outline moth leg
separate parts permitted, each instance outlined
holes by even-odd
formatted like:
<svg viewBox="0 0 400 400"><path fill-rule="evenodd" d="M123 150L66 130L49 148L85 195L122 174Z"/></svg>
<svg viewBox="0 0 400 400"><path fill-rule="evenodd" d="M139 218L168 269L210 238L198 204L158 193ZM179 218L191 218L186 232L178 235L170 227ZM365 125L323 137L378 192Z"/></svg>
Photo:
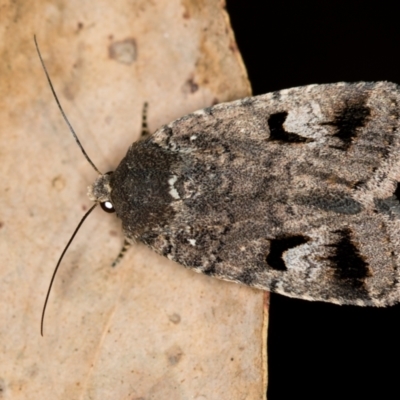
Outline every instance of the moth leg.
<svg viewBox="0 0 400 400"><path fill-rule="evenodd" d="M147 118L148 104L146 101L143 105L142 114L142 122L141 139L143 139L150 135Z"/></svg>
<svg viewBox="0 0 400 400"><path fill-rule="evenodd" d="M132 244L125 239L124 244L118 255L112 264L112 267L115 267L121 260L131 245Z"/></svg>

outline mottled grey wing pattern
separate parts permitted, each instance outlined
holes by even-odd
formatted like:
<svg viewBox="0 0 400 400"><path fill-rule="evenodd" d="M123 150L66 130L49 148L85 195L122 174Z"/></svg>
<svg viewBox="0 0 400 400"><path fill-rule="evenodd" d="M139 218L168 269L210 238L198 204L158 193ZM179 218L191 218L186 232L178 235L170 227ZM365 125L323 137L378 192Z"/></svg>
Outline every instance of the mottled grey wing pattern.
<svg viewBox="0 0 400 400"><path fill-rule="evenodd" d="M219 105L185 116L160 129L147 140L132 145L127 155L110 179L111 198L117 213L121 217L126 237L131 240L141 240L159 253L201 273L294 297L348 304L384 306L395 302L399 299L400 210L398 181L400 183L399 88L394 83L372 83L315 85L291 89Z"/></svg>

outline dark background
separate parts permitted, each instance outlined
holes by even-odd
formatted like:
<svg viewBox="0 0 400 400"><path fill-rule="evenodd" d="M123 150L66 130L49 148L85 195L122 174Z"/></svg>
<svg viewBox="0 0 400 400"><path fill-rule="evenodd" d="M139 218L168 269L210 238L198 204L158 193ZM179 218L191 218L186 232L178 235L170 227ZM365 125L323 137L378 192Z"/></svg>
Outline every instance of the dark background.
<svg viewBox="0 0 400 400"><path fill-rule="evenodd" d="M255 95L291 87L316 83L329 83L341 81L370 81L387 80L400 83L400 21L397 11L388 7L389 2L365 1L317 1L227 0L227 6L239 48L242 54ZM296 399L378 399L400 398L400 306L383 309L342 306L292 299L272 294L271 299L268 351L269 384L267 400Z"/></svg>

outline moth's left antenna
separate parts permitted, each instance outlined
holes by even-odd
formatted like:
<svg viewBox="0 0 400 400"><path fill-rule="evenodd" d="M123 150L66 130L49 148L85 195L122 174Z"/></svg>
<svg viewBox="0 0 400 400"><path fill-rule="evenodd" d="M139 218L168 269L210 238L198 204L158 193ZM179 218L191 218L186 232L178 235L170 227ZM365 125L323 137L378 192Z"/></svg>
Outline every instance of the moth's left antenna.
<svg viewBox="0 0 400 400"><path fill-rule="evenodd" d="M89 157L80 142L77 135L74 130L65 113L56 94L49 75L41 55L35 34L34 36L34 40L37 52L40 60L48 82L51 90L56 102L59 109L68 127L74 138L81 150L87 160L95 170L97 172L101 175L103 175L98 169Z"/></svg>
<svg viewBox="0 0 400 400"><path fill-rule="evenodd" d="M42 312L41 321L41 336L43 336L44 321L45 313L47 306L48 301L52 286L56 275L62 260L65 254L81 226L85 220L97 205L97 203L95 203L86 213L81 220L78 225L66 246L63 251L58 261L55 269L54 270L50 283L46 296Z"/></svg>

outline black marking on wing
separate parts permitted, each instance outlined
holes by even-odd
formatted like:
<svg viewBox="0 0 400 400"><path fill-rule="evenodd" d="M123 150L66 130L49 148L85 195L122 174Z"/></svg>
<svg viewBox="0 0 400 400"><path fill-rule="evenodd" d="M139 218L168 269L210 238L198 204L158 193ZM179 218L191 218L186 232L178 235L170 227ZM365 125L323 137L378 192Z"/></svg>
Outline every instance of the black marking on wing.
<svg viewBox="0 0 400 400"><path fill-rule="evenodd" d="M214 265L211 265L211 266L203 270L202 271L203 274L210 276L214 276L216 273L216 269Z"/></svg>
<svg viewBox="0 0 400 400"><path fill-rule="evenodd" d="M279 280L277 279L272 279L269 287L269 291L274 292L276 289L279 283Z"/></svg>
<svg viewBox="0 0 400 400"><path fill-rule="evenodd" d="M396 188L393 194L396 198L396 199L400 201L400 184L398 183L397 182Z"/></svg>
<svg viewBox="0 0 400 400"><path fill-rule="evenodd" d="M361 254L356 244L352 239L350 229L346 228L345 229L333 232L339 235L339 239L335 244L329 245L334 248L334 254L327 258L332 262L332 266L335 270L335 277L344 283L354 288L360 288L364 283L365 279L371 275L371 273L367 263Z"/></svg>
<svg viewBox="0 0 400 400"><path fill-rule="evenodd" d="M288 112L278 112L280 113L271 114L268 120L268 124L270 131L270 141L278 141L290 143L301 143L313 141L314 140L298 135L298 134L285 131L283 125L288 115Z"/></svg>
<svg viewBox="0 0 400 400"><path fill-rule="evenodd" d="M290 249L301 245L308 242L310 238L300 235L295 235L293 236L289 236L277 239L270 240L270 250L266 260L270 267L276 270L283 271L288 270L282 257L284 252Z"/></svg>
<svg viewBox="0 0 400 400"><path fill-rule="evenodd" d="M162 255L166 257L167 256L172 253L173 249L173 246L170 244L164 248L162 252Z"/></svg>
<svg viewBox="0 0 400 400"><path fill-rule="evenodd" d="M332 136L342 140L342 146L337 148L347 151L353 142L353 139L357 137L358 129L366 126L371 113L370 108L365 105L366 97L362 96L355 99L350 99L346 101L344 105L339 108L335 113L334 120L323 124L335 127L337 132Z"/></svg>

